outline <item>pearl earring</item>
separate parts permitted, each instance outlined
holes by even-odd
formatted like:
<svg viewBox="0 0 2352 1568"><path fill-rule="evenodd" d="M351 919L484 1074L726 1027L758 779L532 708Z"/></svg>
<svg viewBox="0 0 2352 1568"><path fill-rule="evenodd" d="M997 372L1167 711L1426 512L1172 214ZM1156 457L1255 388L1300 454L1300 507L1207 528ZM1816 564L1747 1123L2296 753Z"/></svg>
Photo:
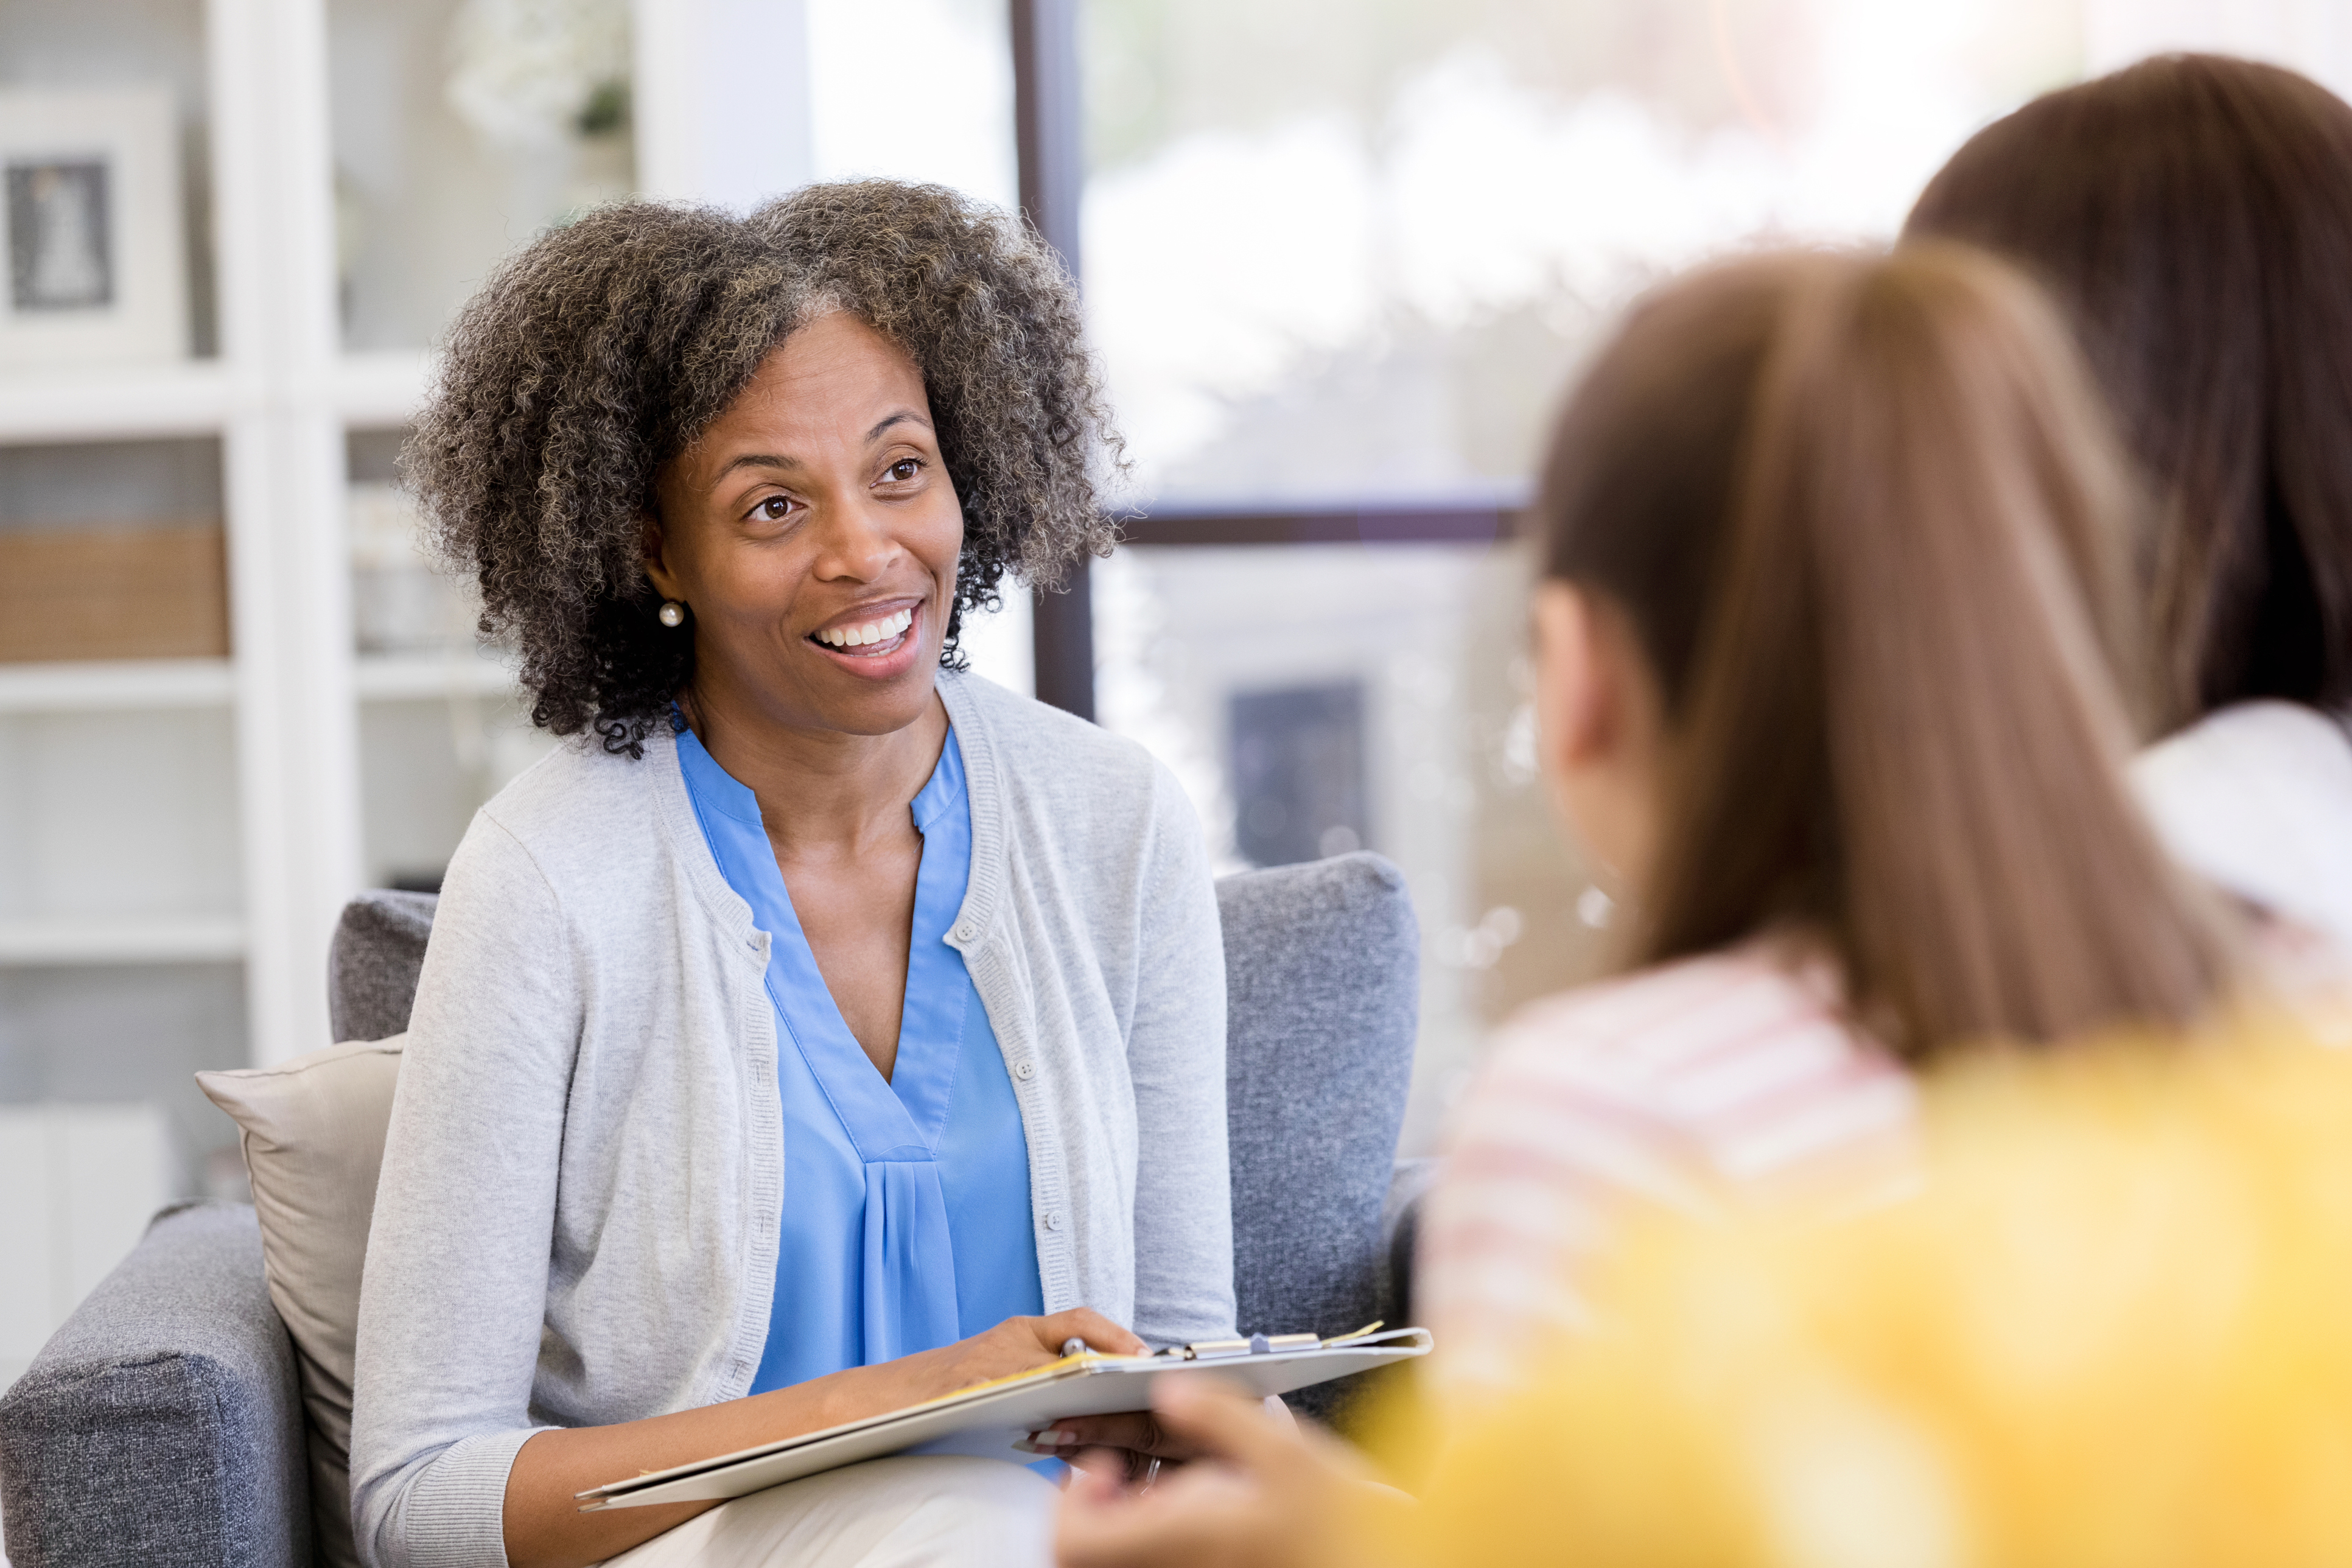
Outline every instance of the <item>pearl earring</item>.
<svg viewBox="0 0 2352 1568"><path fill-rule="evenodd" d="M657 610L657 618L663 626L674 628L682 625L685 618L685 607L680 601L666 599Z"/></svg>

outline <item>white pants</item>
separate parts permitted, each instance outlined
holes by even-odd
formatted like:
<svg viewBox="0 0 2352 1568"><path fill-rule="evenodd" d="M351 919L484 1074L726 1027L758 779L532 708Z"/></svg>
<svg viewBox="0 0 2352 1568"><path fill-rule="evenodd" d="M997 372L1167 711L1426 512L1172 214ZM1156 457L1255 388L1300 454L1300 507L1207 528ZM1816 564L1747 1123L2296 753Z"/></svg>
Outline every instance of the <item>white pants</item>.
<svg viewBox="0 0 2352 1568"><path fill-rule="evenodd" d="M870 1461L779 1486L722 1504L611 1560L604 1568L1028 1568L1048 1564L1056 1487L1027 1468L995 1459L939 1456L893 1458Z"/></svg>

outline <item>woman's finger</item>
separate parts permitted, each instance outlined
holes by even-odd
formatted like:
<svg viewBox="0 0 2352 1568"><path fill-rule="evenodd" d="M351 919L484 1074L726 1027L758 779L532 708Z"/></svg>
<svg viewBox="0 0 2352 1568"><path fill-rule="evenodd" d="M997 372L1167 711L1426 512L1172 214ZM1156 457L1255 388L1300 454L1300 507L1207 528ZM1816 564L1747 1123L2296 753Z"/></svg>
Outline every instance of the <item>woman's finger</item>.
<svg viewBox="0 0 2352 1568"><path fill-rule="evenodd" d="M1139 1461L1137 1456L1127 1449L1087 1446L1082 1448L1057 1448L1045 1451L1065 1460L1071 1469L1080 1475L1107 1478L1123 1487L1141 1479L1149 1460Z"/></svg>
<svg viewBox="0 0 2352 1568"><path fill-rule="evenodd" d="M1119 1448L1162 1459L1187 1460L1200 1453L1196 1446L1170 1432L1155 1416L1145 1411L1102 1415L1066 1417L1032 1435L1030 1441L1042 1452L1055 1452L1074 1447L1098 1447Z"/></svg>
<svg viewBox="0 0 2352 1568"><path fill-rule="evenodd" d="M1066 1311L1058 1311L1045 1322L1054 1324L1054 1350L1060 1350L1064 1340L1085 1340L1087 1349L1116 1356L1144 1356L1150 1353L1150 1346L1091 1307L1072 1307Z"/></svg>
<svg viewBox="0 0 2352 1568"><path fill-rule="evenodd" d="M1297 1426L1270 1419L1260 1399L1213 1375L1160 1377L1153 1388L1153 1411L1167 1437L1185 1446L1192 1453L1215 1456L1247 1469L1259 1470L1297 1456L1306 1447Z"/></svg>
<svg viewBox="0 0 2352 1568"><path fill-rule="evenodd" d="M1211 1466L1171 1469L1148 1489L1126 1483L1115 1464L1102 1464L1072 1479L1058 1512L1055 1546L1057 1568L1301 1568L1315 1559L1295 1549L1283 1526L1288 1505L1275 1503L1264 1489L1235 1473ZM1097 1450L1084 1457L1099 1461L1105 1458Z"/></svg>
<svg viewBox="0 0 2352 1568"><path fill-rule="evenodd" d="M1149 1347L1132 1332L1089 1308L1072 1309L1039 1320L1041 1342L1056 1353L1069 1339L1079 1339L1093 1352L1114 1354L1137 1355L1148 1353Z"/></svg>
<svg viewBox="0 0 2352 1568"><path fill-rule="evenodd" d="M1117 1506L1122 1500L1126 1489L1122 1477L1116 1467L1097 1463L1080 1463L1087 1455L1082 1453L1071 1457L1071 1476L1064 1490L1064 1509L1081 1510Z"/></svg>

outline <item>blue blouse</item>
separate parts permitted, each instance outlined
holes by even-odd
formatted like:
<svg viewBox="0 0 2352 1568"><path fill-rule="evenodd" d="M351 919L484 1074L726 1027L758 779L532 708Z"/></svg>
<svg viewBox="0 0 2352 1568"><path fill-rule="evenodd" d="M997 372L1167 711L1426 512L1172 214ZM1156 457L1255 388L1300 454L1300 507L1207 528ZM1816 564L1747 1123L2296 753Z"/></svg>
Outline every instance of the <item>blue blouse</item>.
<svg viewBox="0 0 2352 1568"><path fill-rule="evenodd" d="M677 753L700 827L721 872L772 940L765 983L776 1014L784 1146L784 1207L769 1334L751 1394L950 1343L1013 1316L1043 1313L1024 1130L1000 1047L961 955L945 939L967 893L972 837L961 751L951 729L933 773L911 805L922 838L901 1026L892 1078L885 1079L849 1031L817 966L794 912L751 790L727 774L689 731L679 732Z"/></svg>

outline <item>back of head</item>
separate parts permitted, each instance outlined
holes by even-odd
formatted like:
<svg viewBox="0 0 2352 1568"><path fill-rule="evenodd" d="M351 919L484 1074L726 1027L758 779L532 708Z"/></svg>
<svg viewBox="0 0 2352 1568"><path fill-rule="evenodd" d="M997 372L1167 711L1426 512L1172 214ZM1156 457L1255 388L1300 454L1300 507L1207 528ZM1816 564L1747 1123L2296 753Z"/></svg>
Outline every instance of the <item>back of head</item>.
<svg viewBox="0 0 2352 1568"><path fill-rule="evenodd" d="M1987 257L1958 247L1919 246L1885 257L1802 253L1737 261L1672 286L1639 308L1570 404L1548 465L1541 501L1549 574L1578 583L1624 610L1657 672L1665 705L1668 753L1657 862L1643 892L1639 958L1652 963L1709 950L1787 921L1827 933L1869 1018L1914 1058L1974 1037L2046 1041L2124 1019L2181 1023L2200 1013L2224 973L2219 945L2125 796L2119 771L2131 732L2108 670L2130 645L2127 576L2118 558L2131 493L2066 336L2031 286Z"/></svg>
<svg viewBox="0 0 2352 1568"><path fill-rule="evenodd" d="M2236 700L2273 696L2326 707L2352 706L2352 107L2314 82L2279 68L2211 56L2163 57L2036 100L1976 135L1930 183L1908 221L1906 236L1958 239L1989 247L2025 266L2071 313L2101 381L2164 505L2147 558L2167 718L2178 723Z"/></svg>

